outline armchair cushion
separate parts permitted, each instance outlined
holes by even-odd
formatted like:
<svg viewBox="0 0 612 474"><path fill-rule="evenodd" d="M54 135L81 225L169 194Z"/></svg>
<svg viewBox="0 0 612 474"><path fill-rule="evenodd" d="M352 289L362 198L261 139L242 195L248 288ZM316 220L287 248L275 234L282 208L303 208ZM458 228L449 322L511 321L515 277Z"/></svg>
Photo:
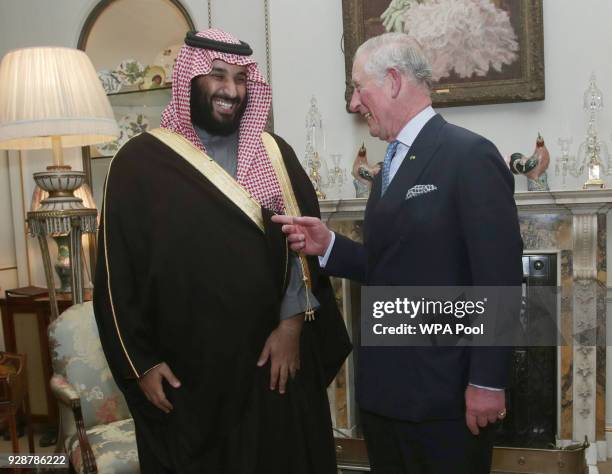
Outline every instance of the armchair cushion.
<svg viewBox="0 0 612 474"><path fill-rule="evenodd" d="M129 419L117 421L107 424L97 426L87 430L87 436L96 460L98 474L123 474L139 472L139 466L133 419ZM79 443L78 436L75 434L66 440L65 447L75 471L80 474L84 472L83 459Z"/></svg>
<svg viewBox="0 0 612 474"><path fill-rule="evenodd" d="M92 302L82 304L74 305L62 313L60 317L49 326L49 337L52 355L52 361L55 374L62 376L73 386L80 398L85 428L129 418L130 414L124 398L114 381L102 349L94 316Z"/></svg>

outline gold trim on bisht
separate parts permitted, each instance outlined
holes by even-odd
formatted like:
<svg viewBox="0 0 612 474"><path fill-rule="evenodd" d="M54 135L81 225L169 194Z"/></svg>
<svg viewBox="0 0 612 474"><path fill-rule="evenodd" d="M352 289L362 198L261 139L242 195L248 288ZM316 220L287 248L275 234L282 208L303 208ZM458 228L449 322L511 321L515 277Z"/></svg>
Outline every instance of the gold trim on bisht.
<svg viewBox="0 0 612 474"><path fill-rule="evenodd" d="M275 140L270 134L263 132L261 138L274 169L281 189L285 206L285 211L286 215L299 217L301 214L282 156L282 154ZM308 290L312 290L312 283L305 254L298 254L303 276L304 285ZM315 319L313 310L309 295L309 291L306 291L306 303L305 320L310 321Z"/></svg>
<svg viewBox="0 0 612 474"><path fill-rule="evenodd" d="M111 270L109 264L108 251L107 228L106 220L107 214L106 210L107 196L107 189L113 163L117 155L123 146L123 145L113 157L109 165L107 176L104 186L102 212L103 217L104 247L104 255L107 274L107 287L114 324L123 352L132 370L137 378L141 377L136 368L128 352L122 337L117 318L114 303L111 287Z"/></svg>
<svg viewBox="0 0 612 474"><path fill-rule="evenodd" d="M264 225L261 207L257 200L214 160L184 137L170 130L163 128L155 128L147 132L169 147L185 160L211 182L216 188L233 202L249 219L255 223L260 230L264 232Z"/></svg>

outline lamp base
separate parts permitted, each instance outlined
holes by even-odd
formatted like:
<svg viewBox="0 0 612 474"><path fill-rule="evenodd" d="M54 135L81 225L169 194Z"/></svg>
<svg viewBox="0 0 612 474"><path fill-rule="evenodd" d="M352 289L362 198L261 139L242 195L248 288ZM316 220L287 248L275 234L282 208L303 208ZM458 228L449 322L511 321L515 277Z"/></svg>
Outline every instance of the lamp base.
<svg viewBox="0 0 612 474"><path fill-rule="evenodd" d="M73 192L82 185L85 180L85 173L82 171L73 171L70 166L64 165L62 166L51 166L47 167L47 171L34 173L34 179L39 187L48 192L49 196L45 199L41 201L41 206L37 211L59 211L81 209L85 209L81 199L73 195Z"/></svg>
<svg viewBox="0 0 612 474"><path fill-rule="evenodd" d="M83 233L95 232L97 228L97 209L80 209L57 211L31 211L27 213L28 228L30 235L37 237L40 245L51 306L51 322L60 316L57 302L53 272L53 267L49 253L47 236L69 235L70 247L71 280L73 303L78 304L83 303L83 284L81 260L82 245L81 241Z"/></svg>
<svg viewBox="0 0 612 474"><path fill-rule="evenodd" d="M29 234L33 236L46 235L51 236L62 235L66 235L70 233L74 225L73 221L78 220L78 225L83 233L95 233L97 230L97 210L85 208L54 211L46 211L41 208L39 211L31 211L27 213L27 217Z"/></svg>
<svg viewBox="0 0 612 474"><path fill-rule="evenodd" d="M57 275L58 275L60 282L60 288L55 290L59 293L72 293L71 278L72 272L70 258L70 239L68 235L59 235L53 237L57 246L57 257L54 266Z"/></svg>

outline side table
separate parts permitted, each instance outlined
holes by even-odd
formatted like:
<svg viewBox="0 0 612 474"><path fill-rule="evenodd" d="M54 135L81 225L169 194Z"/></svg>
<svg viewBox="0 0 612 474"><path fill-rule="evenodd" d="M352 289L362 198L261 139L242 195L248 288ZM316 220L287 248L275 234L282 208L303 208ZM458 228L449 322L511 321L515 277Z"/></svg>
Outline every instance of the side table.
<svg viewBox="0 0 612 474"><path fill-rule="evenodd" d="M52 314L49 297L44 288L31 288L6 290L6 298L0 299L0 310L2 314L2 322L5 346L5 351L25 353L28 359L28 383L30 388L32 416L34 422L57 425L58 411L56 402L50 390L49 382L53 373L51 363L49 343L47 330ZM72 305L71 294L57 293L57 299L59 311L63 311ZM91 291L86 291L85 296L86 301L91 299Z"/></svg>

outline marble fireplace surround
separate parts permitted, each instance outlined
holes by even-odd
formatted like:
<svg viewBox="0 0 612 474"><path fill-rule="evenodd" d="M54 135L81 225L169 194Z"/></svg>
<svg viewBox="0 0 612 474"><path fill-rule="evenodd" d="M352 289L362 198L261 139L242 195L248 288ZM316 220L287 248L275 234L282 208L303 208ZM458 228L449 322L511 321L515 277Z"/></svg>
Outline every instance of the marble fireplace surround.
<svg viewBox="0 0 612 474"><path fill-rule="evenodd" d="M612 189L582 191L522 192L515 195L526 253L556 253L558 257L558 284L561 288L560 312L565 313L567 322L562 329L564 336L591 328L597 331L598 340L605 341L607 276L606 271L606 215L612 207ZM586 451L590 474L597 472L596 462L607 458L605 414L606 366L606 345L596 347L576 345L558 348L558 445L562 446L583 441L587 437L592 446ZM359 241L366 199L343 199L320 201L322 217L331 228ZM334 420L338 429L350 436L354 435L355 410L352 389L352 362L351 359L330 391L332 403L336 407ZM336 285L347 324L352 330L351 318L350 283L337 281Z"/></svg>

